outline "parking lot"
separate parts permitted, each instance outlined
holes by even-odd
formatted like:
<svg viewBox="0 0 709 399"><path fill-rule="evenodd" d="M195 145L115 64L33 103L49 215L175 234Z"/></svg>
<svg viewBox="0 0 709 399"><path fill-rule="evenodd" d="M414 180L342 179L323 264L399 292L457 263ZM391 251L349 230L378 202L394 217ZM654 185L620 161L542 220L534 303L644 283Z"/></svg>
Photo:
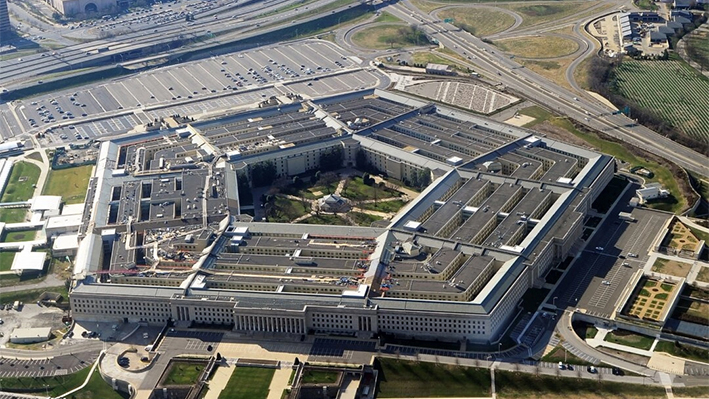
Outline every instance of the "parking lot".
<svg viewBox="0 0 709 399"><path fill-rule="evenodd" d="M350 56L332 43L315 39L274 47L268 47L206 59L172 67L167 67L98 85L74 89L62 93L24 100L16 105L15 113L26 130L41 131L54 127L43 140L45 145L72 142L128 132L136 125L151 122L155 119L176 114L196 117L254 104L271 97L296 92L306 98L324 96L386 84L386 78L378 72L362 69L357 58ZM15 116L8 110L1 114L0 127L17 132Z"/></svg>
<svg viewBox="0 0 709 399"><path fill-rule="evenodd" d="M572 266L573 270L567 273L550 298L549 304L554 304L558 307L563 308L568 306L583 309L589 314L600 317L609 318L613 311L631 276L644 266L653 241L668 218L666 214L643 209L633 209L627 205L637 186L633 184L614 208L609 211L606 219L596 228L596 232L587 244L586 248ZM618 216L619 212L631 212L636 221L630 222L621 220Z"/></svg>
<svg viewBox="0 0 709 399"><path fill-rule="evenodd" d="M75 354L55 357L48 359L19 359L0 357L0 377L4 378L11 377L42 377L71 374L87 367L95 361L98 356L98 352L81 352ZM38 357L42 356L40 351Z"/></svg>

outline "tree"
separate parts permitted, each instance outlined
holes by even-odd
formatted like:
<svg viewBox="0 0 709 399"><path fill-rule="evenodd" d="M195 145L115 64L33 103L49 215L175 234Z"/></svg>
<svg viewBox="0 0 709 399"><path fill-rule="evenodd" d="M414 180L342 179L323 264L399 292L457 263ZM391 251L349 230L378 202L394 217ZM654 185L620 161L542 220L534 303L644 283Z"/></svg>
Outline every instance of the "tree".
<svg viewBox="0 0 709 399"><path fill-rule="evenodd" d="M343 152L341 147L333 147L330 151L325 152L320 155L320 169L324 171L332 171L338 169L342 167L343 156Z"/></svg>
<svg viewBox="0 0 709 399"><path fill-rule="evenodd" d="M265 161L252 165L251 170L253 186L258 187L269 185L273 182L277 175L277 170L275 164L271 161Z"/></svg>
<svg viewBox="0 0 709 399"><path fill-rule="evenodd" d="M328 172L321 175L317 183L326 186L327 190L328 190L328 194L332 194L331 187L332 184L338 180L338 178L336 174L332 172Z"/></svg>

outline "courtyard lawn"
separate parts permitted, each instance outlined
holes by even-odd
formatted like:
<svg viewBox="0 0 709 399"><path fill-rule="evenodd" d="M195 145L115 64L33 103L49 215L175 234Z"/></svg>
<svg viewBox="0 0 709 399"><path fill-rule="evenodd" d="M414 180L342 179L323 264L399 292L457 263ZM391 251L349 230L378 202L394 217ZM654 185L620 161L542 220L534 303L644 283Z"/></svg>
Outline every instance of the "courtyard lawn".
<svg viewBox="0 0 709 399"><path fill-rule="evenodd" d="M399 200L395 200L391 201L379 201L376 203L364 203L360 205L362 209L388 213L393 213L397 212L406 205L406 202Z"/></svg>
<svg viewBox="0 0 709 399"><path fill-rule="evenodd" d="M303 384L331 384L337 381L340 373L335 371L330 371L318 370L306 369L303 374L302 381Z"/></svg>
<svg viewBox="0 0 709 399"><path fill-rule="evenodd" d="M376 185L369 186L364 184L362 178L357 176L350 179L345 186L345 188L341 194L344 197L353 201L358 201L379 199L393 197L398 197L402 195L400 192L389 188Z"/></svg>
<svg viewBox="0 0 709 399"><path fill-rule="evenodd" d="M40 168L37 166L28 162L16 162L13 166L8 182L0 202L9 202L26 201L32 198L40 173Z"/></svg>
<svg viewBox="0 0 709 399"><path fill-rule="evenodd" d="M265 399L268 397L269 387L275 371L274 369L247 367L236 367L229 380L226 387L219 396L219 399Z"/></svg>
<svg viewBox="0 0 709 399"><path fill-rule="evenodd" d="M13 231L5 233L2 238L2 242L11 243L16 242L31 241L35 239L38 230L22 230L20 231Z"/></svg>
<svg viewBox="0 0 709 399"><path fill-rule="evenodd" d="M319 215L314 215L298 222L300 224L308 224L331 225L348 225L347 221L338 216L334 215L326 214L321 214Z"/></svg>
<svg viewBox="0 0 709 399"><path fill-rule="evenodd" d="M632 347L644 350L650 350L655 338L644 335L625 330L616 330L608 333L606 336L605 341L618 344Z"/></svg>
<svg viewBox="0 0 709 399"><path fill-rule="evenodd" d="M374 222L383 219L379 216L358 212L348 212L348 216L352 218L357 225L362 226L370 226Z"/></svg>
<svg viewBox="0 0 709 399"><path fill-rule="evenodd" d="M28 208L2 208L0 211L0 221L7 223L19 223L24 222L27 214Z"/></svg>
<svg viewBox="0 0 709 399"><path fill-rule="evenodd" d="M205 363L198 363L182 361L177 361L172 363L163 383L165 385L192 385L196 383L205 366Z"/></svg>
<svg viewBox="0 0 709 399"><path fill-rule="evenodd" d="M84 201L89 181L93 169L93 165L85 165L71 168L50 171L43 192L44 195L57 195L62 196L63 201L68 204L83 203Z"/></svg>
<svg viewBox="0 0 709 399"><path fill-rule="evenodd" d="M8 271L11 269L14 258L16 252L0 252L0 271Z"/></svg>
<svg viewBox="0 0 709 399"><path fill-rule="evenodd" d="M301 201L293 200L283 196L277 196L273 205L269 205L269 210L267 216L267 220L270 222L276 222L287 223L293 221L293 220L310 212L310 203L302 203Z"/></svg>

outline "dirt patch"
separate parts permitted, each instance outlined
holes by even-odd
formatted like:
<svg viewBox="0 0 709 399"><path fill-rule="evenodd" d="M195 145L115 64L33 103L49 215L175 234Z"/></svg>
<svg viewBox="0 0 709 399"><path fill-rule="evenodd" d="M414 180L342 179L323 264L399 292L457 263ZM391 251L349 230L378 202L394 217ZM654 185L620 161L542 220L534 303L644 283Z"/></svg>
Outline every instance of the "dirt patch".
<svg viewBox="0 0 709 399"><path fill-rule="evenodd" d="M649 357L642 356L622 351L611 349L604 347L599 347L595 348L601 352L602 352L611 356L631 362L639 365L646 366L650 359Z"/></svg>

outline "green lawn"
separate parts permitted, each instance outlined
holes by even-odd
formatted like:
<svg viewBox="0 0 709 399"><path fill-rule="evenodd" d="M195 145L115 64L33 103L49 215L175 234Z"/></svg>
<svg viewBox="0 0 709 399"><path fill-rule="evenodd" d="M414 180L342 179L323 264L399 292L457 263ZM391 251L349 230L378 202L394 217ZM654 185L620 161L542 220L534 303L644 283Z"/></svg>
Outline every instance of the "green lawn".
<svg viewBox="0 0 709 399"><path fill-rule="evenodd" d="M666 167L641 156L637 156L625 147L625 144L608 141L601 138L595 134L578 131L569 120L565 118L557 118L547 111L537 106L533 106L520 110L520 114L531 116L537 119L524 126L530 128L537 124L546 121L555 126L566 130L575 136L585 141L599 151L624 161L634 166L641 166L651 170L655 173L654 178L645 180L648 182L659 182L672 193L678 193L673 196L677 199L675 203L657 203L647 205L652 208L664 210L675 213L682 211L687 208L687 201L683 196L679 195L680 190L673 173Z"/></svg>
<svg viewBox="0 0 709 399"><path fill-rule="evenodd" d="M19 223L24 222L27 214L28 208L2 208L0 211L0 220L6 223Z"/></svg>
<svg viewBox="0 0 709 399"><path fill-rule="evenodd" d="M586 379L562 377L556 377L517 372L495 371L496 389L498 398L573 398L606 397L610 398L647 397L658 398L665 397L664 387L649 385L641 385L616 382L598 381L591 379Z"/></svg>
<svg viewBox="0 0 709 399"><path fill-rule="evenodd" d="M400 192L386 187L381 187L377 185L369 186L364 184L362 178L358 176L355 176L348 181L340 195L353 201L369 200L393 197L398 197L402 195Z"/></svg>
<svg viewBox="0 0 709 399"><path fill-rule="evenodd" d="M248 367L236 367L229 380L226 387L219 396L219 399L265 399L268 397L269 387L275 371L275 369Z"/></svg>
<svg viewBox="0 0 709 399"><path fill-rule="evenodd" d="M38 230L23 230L21 231L13 231L3 234L2 242L10 243L15 242L31 241L35 239Z"/></svg>
<svg viewBox="0 0 709 399"><path fill-rule="evenodd" d="M453 18L453 24L458 27L478 37L483 37L504 31L512 26L515 21L512 16L502 11L489 8L457 7L438 12L438 17L442 19Z"/></svg>
<svg viewBox="0 0 709 399"><path fill-rule="evenodd" d="M385 23L394 23L403 22L402 20L389 13L385 11L384 10L374 21L374 22Z"/></svg>
<svg viewBox="0 0 709 399"><path fill-rule="evenodd" d="M35 188L33 186L37 183L40 173L40 168L37 166L28 162L16 162L13 166L7 185L0 202L8 202L25 201L31 199L33 196Z"/></svg>
<svg viewBox="0 0 709 399"><path fill-rule="evenodd" d="M283 196L277 196L273 205L270 209L267 216L267 220L271 222L276 222L287 223L310 212L310 203L306 203L296 200L292 200Z"/></svg>
<svg viewBox="0 0 709 399"><path fill-rule="evenodd" d="M673 393L675 398L690 397L709 397L709 386L699 386L697 387L673 387Z"/></svg>
<svg viewBox="0 0 709 399"><path fill-rule="evenodd" d="M311 224L332 225L349 225L345 220L338 216L335 215L323 214L320 215L314 215L310 217L300 221L299 224Z"/></svg>
<svg viewBox="0 0 709 399"><path fill-rule="evenodd" d="M598 4L594 1L580 3L578 2L551 2L543 4L535 4L529 5L524 2L512 5L502 6L518 14L524 19L519 28L523 28L550 22L564 18L575 14L579 14L588 9Z"/></svg>
<svg viewBox="0 0 709 399"><path fill-rule="evenodd" d="M51 170L48 176L47 181L43 190L43 195L57 195L62 196L63 201L68 204L83 203L85 198L89 180L94 166L92 164L58 170Z"/></svg>
<svg viewBox="0 0 709 399"><path fill-rule="evenodd" d="M419 363L385 358L378 359L380 374L377 398L426 397L454 397L458 396L477 397L490 396L491 383L489 370L485 369L450 366L423 362Z"/></svg>
<svg viewBox="0 0 709 399"><path fill-rule="evenodd" d="M380 201L376 203L365 203L361 204L361 208L376 211L388 213L393 212L397 212L406 205L406 202L399 200L394 200L392 201Z"/></svg>
<svg viewBox="0 0 709 399"><path fill-rule="evenodd" d="M676 342L666 341L660 341L656 346L654 352L665 352L675 356L702 362L709 363L709 350L704 349L689 345Z"/></svg>
<svg viewBox="0 0 709 399"><path fill-rule="evenodd" d="M374 222L382 219L382 217L359 212L348 212L348 216L352 217L357 225L362 226L370 226Z"/></svg>
<svg viewBox="0 0 709 399"><path fill-rule="evenodd" d="M131 397L126 393L116 391L106 382L102 379L97 368L92 375L87 385L81 390L68 397L72 399L92 399L96 398L107 399L127 399Z"/></svg>
<svg viewBox="0 0 709 399"><path fill-rule="evenodd" d="M655 5L654 1L650 0L636 0L634 2L637 7L644 10L648 10L655 11L659 8Z"/></svg>
<svg viewBox="0 0 709 399"><path fill-rule="evenodd" d="M58 396L71 390L81 385L87 377L90 370L90 366L78 372L64 376L46 377L22 377L4 378L0 379L0 384L4 391L21 391L26 392L29 390L42 395L47 394L52 397ZM97 398L111 398L108 396L91 396ZM81 398L89 398L89 396L85 396Z"/></svg>
<svg viewBox="0 0 709 399"><path fill-rule="evenodd" d="M569 364L578 365L587 365L592 364L580 358L567 351L561 346L558 346L549 353L547 355L543 356L541 360L543 361L555 363L562 362Z"/></svg>
<svg viewBox="0 0 709 399"><path fill-rule="evenodd" d="M11 269L14 258L16 252L0 252L0 271L8 271Z"/></svg>
<svg viewBox="0 0 709 399"><path fill-rule="evenodd" d="M196 383L205 366L205 363L201 363L181 361L174 361L171 365L168 373L163 382L164 385L192 385Z"/></svg>
<svg viewBox="0 0 709 399"><path fill-rule="evenodd" d="M606 336L605 341L618 344L632 347L644 350L649 350L655 338L625 330L616 330L608 333Z"/></svg>
<svg viewBox="0 0 709 399"><path fill-rule="evenodd" d="M336 371L316 370L306 369L303 374L302 381L303 384L331 384L336 382L339 377L340 373Z"/></svg>
<svg viewBox="0 0 709 399"><path fill-rule="evenodd" d="M45 292L61 294L66 302L68 299L68 292L66 287L63 285L61 286L51 287L13 292L4 293L0 289L0 303L7 303L17 301L21 301L26 303L30 303L38 300L41 294Z"/></svg>
<svg viewBox="0 0 709 399"><path fill-rule="evenodd" d="M405 25L393 24L383 24L381 25L367 27L359 31L352 36L353 42L359 46L366 48L379 49L399 48L409 46L413 46L428 45L429 43L424 34L407 36L406 31L411 28Z"/></svg>

